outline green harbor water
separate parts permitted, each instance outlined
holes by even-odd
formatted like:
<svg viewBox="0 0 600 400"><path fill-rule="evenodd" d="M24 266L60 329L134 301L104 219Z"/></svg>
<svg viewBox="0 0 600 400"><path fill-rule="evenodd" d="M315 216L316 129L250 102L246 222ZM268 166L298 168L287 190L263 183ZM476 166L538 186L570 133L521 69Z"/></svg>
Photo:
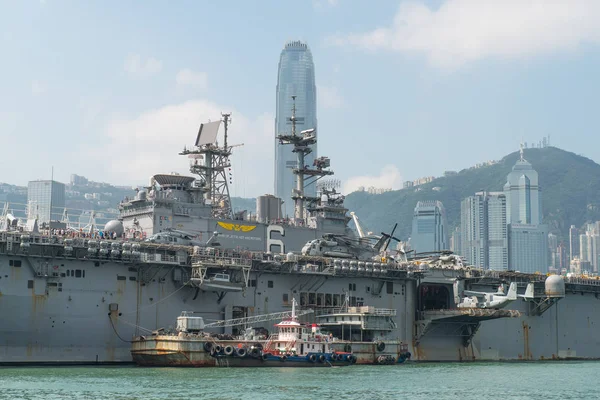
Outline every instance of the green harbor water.
<svg viewBox="0 0 600 400"><path fill-rule="evenodd" d="M402 398L435 400L454 399L598 399L600 395L597 380L600 375L600 362L532 362L528 363L448 363L408 364L397 366L359 366L328 368L271 368L255 369L212 368L194 369L172 368L106 367L48 367L0 368L0 399L52 400L57 399L137 399L141 400L170 399L383 399Z"/></svg>

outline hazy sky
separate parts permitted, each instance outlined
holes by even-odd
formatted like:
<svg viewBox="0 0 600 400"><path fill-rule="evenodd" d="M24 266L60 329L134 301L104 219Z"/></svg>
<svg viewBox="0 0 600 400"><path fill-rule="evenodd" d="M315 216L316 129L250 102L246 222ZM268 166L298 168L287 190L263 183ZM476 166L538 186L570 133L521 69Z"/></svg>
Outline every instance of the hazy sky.
<svg viewBox="0 0 600 400"><path fill-rule="evenodd" d="M153 173L186 172L188 160L176 153L193 142L200 122L218 119L222 110L234 112L230 143L245 143L235 150L233 195L250 197L273 191L273 154L275 99L278 57L285 42L294 38L309 42L317 70L319 155L330 155L336 175L349 191L359 185L400 188L401 181L461 169L517 150L520 141L535 142L550 134L552 144L600 161L598 94L600 90L600 0L527 0L365 1L352 0L120 2L116 1L0 1L0 133L2 140L1 182L24 184L29 180L50 177L52 165L56 179L67 182L71 173L117 184L145 184Z"/></svg>

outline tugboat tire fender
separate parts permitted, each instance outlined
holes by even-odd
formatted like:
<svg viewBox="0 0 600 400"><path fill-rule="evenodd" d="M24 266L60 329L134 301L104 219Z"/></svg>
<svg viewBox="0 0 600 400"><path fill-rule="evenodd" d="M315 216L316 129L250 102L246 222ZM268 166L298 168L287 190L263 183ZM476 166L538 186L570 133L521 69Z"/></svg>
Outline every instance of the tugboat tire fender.
<svg viewBox="0 0 600 400"><path fill-rule="evenodd" d="M224 354L228 356L229 356L233 355L234 351L234 350L233 346L229 345L226 345L224 349Z"/></svg>
<svg viewBox="0 0 600 400"><path fill-rule="evenodd" d="M245 357L247 355L247 351L246 348L242 347L240 348L238 348L236 352L237 356L241 358Z"/></svg>
<svg viewBox="0 0 600 400"><path fill-rule="evenodd" d="M211 352L211 350L213 346L211 342L205 342L203 346L203 347L206 353L207 352Z"/></svg>
<svg viewBox="0 0 600 400"><path fill-rule="evenodd" d="M317 359L315 354L311 354L309 357L309 360L312 362L316 362L316 358Z"/></svg>
<svg viewBox="0 0 600 400"><path fill-rule="evenodd" d="M322 353L321 355L319 355L318 359L320 363L323 363L325 361L325 357Z"/></svg>
<svg viewBox="0 0 600 400"><path fill-rule="evenodd" d="M378 342L376 346L378 351L382 352L383 351L385 350L385 343L383 341L379 341L381 342Z"/></svg>

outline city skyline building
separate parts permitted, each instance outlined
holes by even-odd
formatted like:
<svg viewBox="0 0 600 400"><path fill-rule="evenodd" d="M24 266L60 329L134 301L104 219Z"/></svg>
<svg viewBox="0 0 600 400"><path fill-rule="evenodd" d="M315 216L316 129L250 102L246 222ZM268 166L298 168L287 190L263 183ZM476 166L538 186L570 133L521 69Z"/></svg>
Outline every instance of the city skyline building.
<svg viewBox="0 0 600 400"><path fill-rule="evenodd" d="M574 225L571 225L569 229L569 259L571 260L580 255L579 233L579 229Z"/></svg>
<svg viewBox="0 0 600 400"><path fill-rule="evenodd" d="M538 174L524 157L524 148L521 144L520 156L507 177L507 181L503 188L506 196L506 209L508 229L509 257L509 269L524 272L547 272L549 267L548 227L542 223L541 192Z"/></svg>
<svg viewBox="0 0 600 400"><path fill-rule="evenodd" d="M312 54L308 45L300 41L291 41L286 43L280 55L276 92L276 112L274 137L281 134L291 134L291 123L289 119L292 113L292 109L295 104L298 130L317 129L315 69ZM292 200L292 192L295 187L295 177L292 170L297 167L296 154L292 152L292 146L281 145L275 138L275 166L274 187L275 195L283 200L282 210L283 216L290 217L294 216L294 204ZM312 152L305 157L306 166L312 167L313 162L317 155L317 143L311 146ZM304 188L306 196L316 196L315 184L313 183ZM295 95L295 100L291 98Z"/></svg>
<svg viewBox="0 0 600 400"><path fill-rule="evenodd" d="M508 223L538 225L542 223L541 199L538 174L529 162L524 159L524 150L522 145L519 158L508 175L506 184L504 186L504 192L506 196L507 218Z"/></svg>
<svg viewBox="0 0 600 400"><path fill-rule="evenodd" d="M550 265L548 261L548 233L547 226L543 225L523 224L509 224L508 234L509 240L509 269L525 273L532 273L539 272L544 273L548 272Z"/></svg>
<svg viewBox="0 0 600 400"><path fill-rule="evenodd" d="M29 217L33 218L37 218L39 223L46 223L52 221L60 220L65 207L65 184L52 180L38 180L28 182L27 199Z"/></svg>
<svg viewBox="0 0 600 400"><path fill-rule="evenodd" d="M461 226L460 225L456 227L452 234L450 238L450 250L454 253L460 255L462 255Z"/></svg>
<svg viewBox="0 0 600 400"><path fill-rule="evenodd" d="M503 270L508 270L508 247L507 224L506 197L503 192L478 192L473 196L467 197L461 203L461 242L462 248L461 255L465 257L470 264L484 269Z"/></svg>
<svg viewBox="0 0 600 400"><path fill-rule="evenodd" d="M558 258L558 244L559 244L557 235L553 233L548 233L548 254L549 266L555 270L559 268L560 262Z"/></svg>
<svg viewBox="0 0 600 400"><path fill-rule="evenodd" d="M440 201L419 201L415 207L413 217L411 240L411 248L417 253L431 252L445 250L449 250L448 241L447 222L445 209L443 205Z"/></svg>
<svg viewBox="0 0 600 400"><path fill-rule="evenodd" d="M600 261L600 231L598 228L598 223L593 224L588 224L585 232L579 236L580 248L580 261L588 261L590 264L590 272L598 273Z"/></svg>
<svg viewBox="0 0 600 400"><path fill-rule="evenodd" d="M570 263L569 254L569 249L565 244L564 242L560 242L557 249L557 256L558 262L557 269L562 272L563 271L567 271L569 267Z"/></svg>

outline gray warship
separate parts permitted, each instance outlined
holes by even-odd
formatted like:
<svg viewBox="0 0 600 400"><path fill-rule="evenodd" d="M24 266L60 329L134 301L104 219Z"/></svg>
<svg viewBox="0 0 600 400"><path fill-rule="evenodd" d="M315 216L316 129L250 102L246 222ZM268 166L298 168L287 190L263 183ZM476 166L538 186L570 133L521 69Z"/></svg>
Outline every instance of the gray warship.
<svg viewBox="0 0 600 400"><path fill-rule="evenodd" d="M317 136L314 130L296 132L292 109L292 133L277 136L280 143L289 144L297 155L296 188L292 196L296 208L293 218L281 218L280 200L269 196L258 198L255 218L232 212L226 173L233 148L227 142L228 113L221 120L201 126L194 146L180 153L190 159L193 177L170 174L154 175L147 187L122 203L120 220L107 224L105 231L114 231L118 239L98 238L95 233L67 232L60 235L36 231L34 222L22 227L6 222L0 233L0 364L83 364L132 362L131 339L175 330L174 322L184 309L200 314L207 321L232 320L290 310L294 297L299 299L299 309L312 308L316 317L336 314L346 297L350 306L392 310L394 322L386 337L406 344L415 361L494 360L525 360L583 358L600 358L600 344L596 341L600 310L597 306L600 282L594 279L489 271L464 266L460 258L448 253L421 259L407 259L404 253L387 250L394 232L373 238L351 232L343 195L323 185L315 198L304 196L306 183L332 174L328 157L317 158L313 166L304 166L304 157ZM512 282L518 296L501 308L491 308L489 298L501 296L495 289ZM217 329L221 334L239 334L243 326L224 326ZM224 140L220 147L216 140L219 124L224 125Z"/></svg>

